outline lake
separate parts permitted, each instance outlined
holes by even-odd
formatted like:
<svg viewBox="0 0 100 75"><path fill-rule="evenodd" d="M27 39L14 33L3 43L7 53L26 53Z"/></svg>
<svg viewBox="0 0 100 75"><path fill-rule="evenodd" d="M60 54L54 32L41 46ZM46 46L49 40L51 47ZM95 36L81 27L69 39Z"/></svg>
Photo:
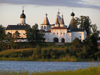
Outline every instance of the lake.
<svg viewBox="0 0 100 75"><path fill-rule="evenodd" d="M72 70L76 70L81 68L82 69L92 66L92 65L97 66L99 63L100 65L100 62L92 62L94 63L90 62L41 62L27 61L0 61L0 70L6 70L10 71L8 70L13 71L11 70L19 72L17 71L23 71L36 72L40 72L55 71L61 71Z"/></svg>

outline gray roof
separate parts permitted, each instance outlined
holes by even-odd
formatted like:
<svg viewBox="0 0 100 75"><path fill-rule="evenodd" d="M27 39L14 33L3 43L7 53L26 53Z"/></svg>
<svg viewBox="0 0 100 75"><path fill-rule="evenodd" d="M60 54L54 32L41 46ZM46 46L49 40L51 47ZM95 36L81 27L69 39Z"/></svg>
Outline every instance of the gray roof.
<svg viewBox="0 0 100 75"><path fill-rule="evenodd" d="M28 28L29 27L31 26L29 25L8 25L6 29L7 30L24 30Z"/></svg>
<svg viewBox="0 0 100 75"><path fill-rule="evenodd" d="M85 31L85 29L69 29L68 32L81 32Z"/></svg>
<svg viewBox="0 0 100 75"><path fill-rule="evenodd" d="M60 24L64 24L64 23L63 14L60 22Z"/></svg>

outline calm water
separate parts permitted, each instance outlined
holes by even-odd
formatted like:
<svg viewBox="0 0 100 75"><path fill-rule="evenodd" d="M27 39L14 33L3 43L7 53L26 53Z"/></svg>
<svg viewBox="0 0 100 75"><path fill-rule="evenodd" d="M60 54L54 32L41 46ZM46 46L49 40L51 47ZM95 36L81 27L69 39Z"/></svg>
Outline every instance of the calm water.
<svg viewBox="0 0 100 75"><path fill-rule="evenodd" d="M28 70L30 72L38 72L36 71L40 72L53 71L60 71L64 70L62 71L69 70L75 70L80 68L84 69L82 68L86 68L92 66L92 65L96 66L99 64L96 62L93 63L89 62L41 62L27 61L0 61L0 70L7 70L20 71L24 71ZM99 63L100 65L100 62Z"/></svg>

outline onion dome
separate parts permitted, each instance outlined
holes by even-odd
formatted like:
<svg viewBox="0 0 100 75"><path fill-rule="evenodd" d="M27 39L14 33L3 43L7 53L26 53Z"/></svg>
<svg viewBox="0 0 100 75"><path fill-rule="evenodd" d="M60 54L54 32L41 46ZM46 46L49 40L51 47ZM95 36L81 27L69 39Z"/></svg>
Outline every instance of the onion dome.
<svg viewBox="0 0 100 75"><path fill-rule="evenodd" d="M75 15L72 11L71 16L75 16Z"/></svg>
<svg viewBox="0 0 100 75"><path fill-rule="evenodd" d="M26 18L26 15L24 14L24 10L22 10L22 15L21 13L20 18Z"/></svg>

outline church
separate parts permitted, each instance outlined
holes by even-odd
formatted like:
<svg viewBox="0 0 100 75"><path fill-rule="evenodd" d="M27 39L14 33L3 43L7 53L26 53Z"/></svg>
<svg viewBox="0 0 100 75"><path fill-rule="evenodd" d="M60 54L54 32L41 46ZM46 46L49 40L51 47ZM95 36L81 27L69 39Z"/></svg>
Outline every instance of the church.
<svg viewBox="0 0 100 75"><path fill-rule="evenodd" d="M86 30L82 29L74 29L73 25L74 23L74 18L75 14L72 12L71 14L72 18L69 24L69 26L65 25L63 15L60 17L60 13L59 10L56 18L55 23L55 24L50 25L50 24L47 14L45 16L43 23L41 25L41 30L42 30L46 31L44 32L45 36L44 35L45 41L45 42L49 42L64 43L68 43L72 42L75 38L79 38L82 42L86 37L87 33L86 34Z"/></svg>
<svg viewBox="0 0 100 75"><path fill-rule="evenodd" d="M22 14L20 16L20 23L16 25L8 25L6 29L5 28L5 33L8 34L8 32L12 34L13 35L17 30L20 34L20 38L19 36L18 39L14 41L17 42L27 42L28 40L27 41L26 31L25 30L29 27L31 26L27 24L26 23L26 15L24 14L24 10L22 10Z"/></svg>
<svg viewBox="0 0 100 75"><path fill-rule="evenodd" d="M74 18L75 14L72 12L71 14L72 18L69 24L69 26L65 25L63 15L60 17L60 12L58 11L56 19L54 24L50 24L47 14L45 16L43 23L40 25L41 27L40 31L43 31L44 35L45 33L44 38L45 38L45 42L49 42L64 43L68 43L72 42L75 38L79 38L82 42L86 37L86 31L83 29L75 29L73 28ZM28 42L26 34L26 31L25 30L29 27L31 26L27 24L26 23L26 15L24 14L24 10L22 10L22 14L20 16L20 23L16 25L8 25L6 29L5 33L8 34L8 32L12 34L13 35L17 30L20 34L20 37L14 42Z"/></svg>

